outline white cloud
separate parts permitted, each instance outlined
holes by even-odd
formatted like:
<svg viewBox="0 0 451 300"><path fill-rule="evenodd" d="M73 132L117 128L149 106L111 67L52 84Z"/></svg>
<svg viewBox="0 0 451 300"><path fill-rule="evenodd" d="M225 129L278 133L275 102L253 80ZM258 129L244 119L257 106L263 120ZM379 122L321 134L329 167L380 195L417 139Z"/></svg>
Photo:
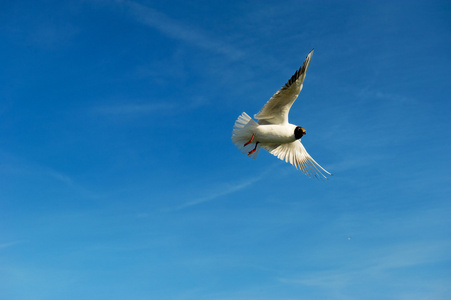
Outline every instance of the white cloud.
<svg viewBox="0 0 451 300"><path fill-rule="evenodd" d="M20 243L20 241L12 241L14 242L0 243L0 250L3 249L8 248Z"/></svg>
<svg viewBox="0 0 451 300"><path fill-rule="evenodd" d="M102 114L107 115L123 115L142 114L146 114L164 111L168 111L174 108L174 104L160 103L136 104L130 103L132 104L124 104L110 105L100 106L93 109L94 113Z"/></svg>
<svg viewBox="0 0 451 300"><path fill-rule="evenodd" d="M366 282L371 282L374 289L364 291L371 294L380 286L385 286L387 290L391 290L392 296L398 299L402 297L406 299L424 299L424 295L438 294L436 299L441 299L439 295L448 293L441 287L442 291L437 289L441 284L444 278L430 278L428 272L419 271L414 268L429 264L444 263L449 260L449 255L445 253L446 249L450 249L450 243L446 241L438 242L428 245L423 242L402 244L397 246L390 246L380 249L365 249L355 260L344 263L340 267L317 272L306 272L297 276L289 277L282 277L277 280L283 284L319 288L324 294L345 300L346 295L352 299L356 299L352 295L357 295L362 292L357 289L353 290L353 287L366 286ZM411 291L405 287L417 288L423 292L418 294L413 298L406 297ZM399 269L412 268L408 277L398 278ZM368 299L375 299L387 293L381 290ZM400 286L404 287L398 290Z"/></svg>
<svg viewBox="0 0 451 300"><path fill-rule="evenodd" d="M173 209L168 210L178 210L193 206L219 198L233 193L244 189L250 186L263 178L263 174L259 176L255 177L246 181L231 184L229 183L225 183L216 188L207 195L186 202L178 206Z"/></svg>
<svg viewBox="0 0 451 300"><path fill-rule="evenodd" d="M127 8L129 12L137 21L155 29L171 38L185 42L191 45L223 55L232 60L238 59L243 56L243 52L224 42L211 37L200 29L194 27L183 23L175 19L171 18L163 13L147 6L131 1L118 1Z"/></svg>
<svg viewBox="0 0 451 300"><path fill-rule="evenodd" d="M134 117L144 115L165 113L166 114L178 114L185 113L188 111L196 109L209 104L208 100L203 97L195 96L197 97L187 97L190 99L184 99L183 103L177 103L173 101L163 102L165 101L155 101L151 99L147 100L148 103L141 103L144 101L129 101L126 103L117 103L106 104L89 108L87 112L89 114L108 116Z"/></svg>
<svg viewBox="0 0 451 300"><path fill-rule="evenodd" d="M438 275L433 275L431 265L445 265L450 259L451 242L434 233L439 226L447 226L444 222L448 214L440 209L432 209L424 211L412 211L399 215L390 215L386 213L354 216L356 223L365 228L360 228L346 244L345 248L328 249L317 253L311 257L323 270L314 272L301 270L295 274L288 274L278 278L279 282L289 285L319 289L326 295L333 298L342 299L362 293L358 286L366 286L365 292L373 295L367 299L385 298L386 292L377 288L383 286L392 294L393 299L409 299L406 295L417 289L420 293L411 299L424 299L425 295L438 294L434 299L440 299L447 291L437 289L445 278ZM343 226L344 219L328 226L329 231ZM419 232L414 236L408 236L412 232ZM372 289L368 291L368 283L371 283ZM430 231L430 236L425 235L424 231ZM402 273L406 275L398 277Z"/></svg>
<svg viewBox="0 0 451 300"><path fill-rule="evenodd" d="M74 180L69 176L61 172L47 166L41 165L35 162L29 161L11 154L0 152L0 159L7 163L0 164L0 173L8 174L10 176L19 178L24 181L26 178L34 180L41 179L45 179L50 180L56 184L61 184L79 193L84 196L91 198L97 198L100 196L89 190Z"/></svg>

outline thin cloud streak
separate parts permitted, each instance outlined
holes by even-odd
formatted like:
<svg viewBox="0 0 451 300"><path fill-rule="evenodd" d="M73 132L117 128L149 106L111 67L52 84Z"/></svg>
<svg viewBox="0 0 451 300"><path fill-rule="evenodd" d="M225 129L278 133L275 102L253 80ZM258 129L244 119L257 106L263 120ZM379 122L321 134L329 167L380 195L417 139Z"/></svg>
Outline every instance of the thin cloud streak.
<svg viewBox="0 0 451 300"><path fill-rule="evenodd" d="M179 210L197 205L206 202L211 201L216 199L233 193L244 189L250 186L263 178L263 174L262 176L256 177L247 181L240 183L232 185L228 184L225 184L215 192L211 194L185 203L181 205L169 210Z"/></svg>
<svg viewBox="0 0 451 300"><path fill-rule="evenodd" d="M0 250L8 248L16 245L22 242L20 241L14 241L12 242L4 243L0 243Z"/></svg>
<svg viewBox="0 0 451 300"><path fill-rule="evenodd" d="M418 288L425 291L412 298L406 297L406 299L424 299L425 295L437 294L437 299L441 299L442 295L449 293L449 289L447 290L443 289L443 279L438 276L434 279L424 280L421 275L415 268L420 268L428 264L434 264L445 263L449 260L449 256L443 252L450 246L448 241L439 241L430 245L423 246L423 243L411 243L397 247L388 247L379 251L375 251L371 256L367 264L361 264L361 260L357 260L346 267L318 272L311 272L295 277L284 277L278 278L279 282L286 285L307 287L319 289L333 298L343 298L347 295L354 294L349 292L350 287L360 286L369 279L376 286L382 285L380 278L392 278L394 285L399 284L403 284L412 288ZM413 268L412 276L407 279L399 280L397 273L406 268ZM385 295L384 291L380 291L380 295ZM390 284L385 288L391 289ZM442 290L437 289L439 286Z"/></svg>
<svg viewBox="0 0 451 300"><path fill-rule="evenodd" d="M100 196L87 189L75 181L70 177L60 172L46 166L38 165L34 166L28 166L30 172L35 175L48 177L65 184L68 187L76 191L86 197L93 198L97 198Z"/></svg>
<svg viewBox="0 0 451 300"><path fill-rule="evenodd" d="M175 106L171 104L159 103L151 103L149 104L132 104L118 105L102 106L94 108L93 111L95 113L105 115L129 115L142 114L146 114L164 111L168 111L172 110Z"/></svg>
<svg viewBox="0 0 451 300"><path fill-rule="evenodd" d="M320 272L306 274L297 278L279 278L280 283L308 286L316 286L326 288L344 288L348 286L353 286L358 285L363 273L367 278L372 277L376 278L384 274L388 274L395 271L400 268L420 266L429 263L441 263L449 260L449 256L444 254L441 249L448 249L450 244L446 241L423 247L421 243L414 243L410 244L383 250L384 254L379 254L375 253L375 257L369 260L368 265L363 265L351 264L346 271L339 270L328 270ZM431 253L438 254L432 257Z"/></svg>
<svg viewBox="0 0 451 300"><path fill-rule="evenodd" d="M422 277L420 269L426 266L436 264L445 264L450 260L451 256L447 251L451 245L450 241L431 235L430 237L419 234L416 241L407 241L401 240L383 246L375 245L367 249L365 245L365 236L371 236L371 240L397 238L411 232L431 231L447 217L446 213L440 213L441 209L437 208L426 212L415 211L408 215L398 216L390 221L389 217L381 215L376 218L372 212L373 219L379 219L384 221L375 222L368 228L362 228L360 233L345 247L351 254L349 258L339 263L337 258L331 258L333 267L318 272L301 272L297 275L277 278L279 282L289 285L319 288L327 293L347 293L349 287L361 285L364 280L372 280L376 286L380 284L380 278L396 278L399 271L411 267L411 277L398 280L397 284L408 284L412 286L417 286L430 291L435 290L429 285L439 285L442 279L438 276L425 282ZM319 253L318 259L325 257L325 253ZM359 215L359 220L370 219ZM340 227L339 222L333 227ZM371 228L378 228L374 233ZM429 223L430 228L424 226ZM386 234L392 230L392 234Z"/></svg>
<svg viewBox="0 0 451 300"><path fill-rule="evenodd" d="M131 15L139 22L155 29L171 38L185 42L191 45L223 55L232 60L240 59L243 55L243 52L223 42L210 37L205 33L200 30L171 18L163 13L156 10L133 1L118 1L126 7L127 7Z"/></svg>
<svg viewBox="0 0 451 300"><path fill-rule="evenodd" d="M163 113L172 115L177 114L185 113L188 111L194 110L209 104L208 100L203 97L191 97L191 99L185 99L184 103L166 102L160 101L148 103L139 103L143 101L137 101L134 103L125 103L127 104L117 103L107 104L88 108L87 113L90 114L105 116L122 117L136 117L144 115L159 114ZM152 102L152 99L147 100Z"/></svg>
<svg viewBox="0 0 451 300"><path fill-rule="evenodd" d="M44 165L41 165L35 162L31 162L8 153L0 153L0 158L4 161L8 161L8 163L0 166L0 174L2 173L22 179L29 178L45 178L50 179L56 183L54 184L62 184L84 196L90 198L98 198L99 195L89 190L75 181L69 176L61 172Z"/></svg>

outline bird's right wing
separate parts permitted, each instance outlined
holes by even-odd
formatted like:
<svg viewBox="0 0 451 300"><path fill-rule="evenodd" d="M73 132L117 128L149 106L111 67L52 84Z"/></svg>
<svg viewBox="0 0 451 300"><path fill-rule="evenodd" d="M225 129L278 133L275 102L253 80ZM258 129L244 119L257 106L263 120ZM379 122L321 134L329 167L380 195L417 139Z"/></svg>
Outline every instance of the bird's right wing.
<svg viewBox="0 0 451 300"><path fill-rule="evenodd" d="M297 98L303 86L303 82L313 54L313 49L306 58L303 64L288 81L283 87L276 92L258 113L254 115L254 118L259 119L259 124L284 124L288 123L288 119L289 111L292 105Z"/></svg>
<svg viewBox="0 0 451 300"><path fill-rule="evenodd" d="M327 171L323 168L309 155L300 141L301 140L297 140L291 143L281 144L270 144L262 145L262 147L272 154L280 159L290 163L298 169L305 173L308 177L314 177L324 179L328 179L324 173L331 175L333 175Z"/></svg>

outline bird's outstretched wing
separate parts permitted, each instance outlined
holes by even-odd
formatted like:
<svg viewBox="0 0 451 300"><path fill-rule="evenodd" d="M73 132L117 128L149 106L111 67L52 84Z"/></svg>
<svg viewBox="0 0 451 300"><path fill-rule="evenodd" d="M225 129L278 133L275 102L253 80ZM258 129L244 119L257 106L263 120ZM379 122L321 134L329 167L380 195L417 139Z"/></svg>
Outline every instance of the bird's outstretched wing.
<svg viewBox="0 0 451 300"><path fill-rule="evenodd" d="M299 139L291 143L281 144L270 144L262 145L262 147L272 154L280 159L290 163L298 169L305 173L308 177L314 177L322 179L327 179L325 174L332 175L318 164L307 152L304 147L301 143Z"/></svg>
<svg viewBox="0 0 451 300"><path fill-rule="evenodd" d="M284 124L288 123L288 118L289 110L301 91L303 86L303 82L313 54L313 49L306 58L303 64L281 89L276 92L258 113L254 115L254 118L259 119L259 124Z"/></svg>

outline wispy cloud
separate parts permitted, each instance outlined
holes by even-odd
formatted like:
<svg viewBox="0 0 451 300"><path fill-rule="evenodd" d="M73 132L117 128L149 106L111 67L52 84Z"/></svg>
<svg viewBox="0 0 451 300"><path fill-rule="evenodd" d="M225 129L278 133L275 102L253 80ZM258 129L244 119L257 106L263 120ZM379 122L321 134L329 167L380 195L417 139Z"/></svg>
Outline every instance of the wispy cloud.
<svg viewBox="0 0 451 300"><path fill-rule="evenodd" d="M309 272L296 277L284 277L278 279L280 283L305 288L312 288L317 290L321 290L322 298L353 299L363 291L353 290L354 287L365 286L368 281L372 283L373 289L364 291L364 293L372 293L370 299L385 298L388 290L393 299L425 299L425 296L430 297L435 294L432 298L437 299L445 299L442 295L449 294L450 290L445 288L445 279L438 276L430 279L428 274L423 275L418 269L427 264L444 263L449 259L443 256L433 257L437 252L437 247L449 248L449 243L440 243L436 245L425 246L421 243L414 243L388 249L381 254L373 253L375 256L366 263L362 263L362 259L354 262L348 262L350 266L344 266L336 269L326 270L318 272ZM400 279L398 273L407 268L412 269L411 276L405 276ZM410 287L410 289L398 289L399 286ZM385 291L377 288L382 286L387 289ZM387 284L387 280L392 282L392 284ZM412 293L415 289L417 293Z"/></svg>
<svg viewBox="0 0 451 300"><path fill-rule="evenodd" d="M220 40L218 40L210 36L202 30L181 22L168 16L165 14L150 7L131 1L119 1L123 6L127 8L129 13L139 22L155 29L171 38L185 42L196 47L217 53L223 55L232 60L238 59L243 56L243 52L228 44Z"/></svg>
<svg viewBox="0 0 451 300"><path fill-rule="evenodd" d="M318 272L309 272L297 277L287 277L279 278L279 282L283 284L319 289L324 297L319 298L356 299L355 295L363 293L354 287L365 286L365 282L371 282L374 288L363 292L373 294L369 299L386 298L388 290L393 299L423 299L431 297L435 299L445 299L444 295L449 295L450 289L445 287L445 278L438 276L430 278L430 274L424 273L418 269L428 264L439 264L449 262L449 255L444 253L450 246L450 242L444 241L429 245L419 242L400 245L379 250L365 251L370 253L368 261L358 259L353 262L348 260L347 266ZM408 268L412 270L410 276L399 277L399 272ZM382 285L387 290L379 290ZM387 280L393 282L387 285ZM399 285L405 287L398 289ZM411 289L404 289L406 286Z"/></svg>
<svg viewBox="0 0 451 300"><path fill-rule="evenodd" d="M32 12L28 11L23 4L17 3L12 3L3 7L4 13L2 17L2 30L5 29L11 34L18 38L28 46L48 51L58 50L71 44L74 37L78 35L80 31L74 22L70 22L69 18L59 17L66 14L69 9L74 9L73 5L67 6L67 3L61 2L47 7L43 3Z"/></svg>
<svg viewBox="0 0 451 300"><path fill-rule="evenodd" d="M127 115L146 114L164 111L169 111L175 108L173 104L159 103L137 104L130 103L132 104L122 104L106 105L93 108L93 112L98 114L109 115Z"/></svg>
<svg viewBox="0 0 451 300"><path fill-rule="evenodd" d="M21 178L44 178L49 179L59 184L62 184L71 189L89 198L97 198L98 195L84 187L69 176L50 167L38 164L35 162L31 162L8 153L0 152L0 159L8 162L0 165L0 173L4 173Z"/></svg>
<svg viewBox="0 0 451 300"><path fill-rule="evenodd" d="M373 221L371 225L357 233L353 239L348 239L343 249L336 249L337 256L331 252L321 253L321 251L311 259L317 259L317 265L328 266L319 271L300 271L296 274L278 277L279 282L285 284L320 289L324 294L334 298L344 299L344 296L354 294L359 291L349 292L352 287L364 286L366 282L372 282L373 290L365 291L370 294L382 285L406 299L424 299L424 294L417 295L413 298L406 297L404 289L396 289L400 286L418 288L427 293L437 292L436 287L442 285L443 277L431 275L429 268L433 265L446 264L451 258L450 252L451 242L444 239L439 235L434 235L437 226L442 226L447 214L440 209L432 209L424 211L414 211L388 218L384 213L377 217L372 212L373 220L379 219L381 221ZM380 294L373 295L370 299L384 298L385 292L380 290ZM410 274L400 278L399 274L407 269L410 270ZM408 237L408 232L419 232L417 236ZM384 240L384 244L372 243L375 239ZM372 218L363 215L355 218L369 220ZM430 237L421 233L422 231L430 231ZM341 220L333 225L333 227L340 227ZM392 285L386 284L391 281ZM426 276L429 280L424 280Z"/></svg>
<svg viewBox="0 0 451 300"><path fill-rule="evenodd" d="M8 248L16 245L22 242L18 241L12 241L14 242L0 243L0 250Z"/></svg>
<svg viewBox="0 0 451 300"><path fill-rule="evenodd" d="M117 117L133 117L146 116L152 114L171 114L171 115L183 113L203 106L208 104L208 100L203 97L196 96L189 99L185 99L182 103L159 101L148 100L150 103L141 103L144 101L130 101L126 103L113 103L96 106L89 108L87 112L89 114Z"/></svg>
<svg viewBox="0 0 451 300"><path fill-rule="evenodd" d="M346 268L338 270L329 270L313 273L308 273L305 277L293 278L280 278L280 281L292 284L298 284L310 286L322 286L326 287L339 286L344 286L349 283L353 285L353 281L358 281L362 273L372 276L376 276L400 268L417 266L429 263L439 263L449 260L450 255L446 254L446 249L450 249L451 243L447 241L436 241L429 244L422 242L416 242L391 246L379 249L375 249L371 251L367 251L368 255L366 263L362 264L360 259L355 262L349 261Z"/></svg>
<svg viewBox="0 0 451 300"><path fill-rule="evenodd" d="M217 187L207 195L186 202L176 207L168 210L178 210L186 208L217 199L244 189L250 186L263 178L263 174L259 176L255 177L246 181L234 183L226 183L222 184L218 187Z"/></svg>
<svg viewBox="0 0 451 300"><path fill-rule="evenodd" d="M352 156L353 152L351 155L347 154L342 156L340 160L329 164L328 167L336 172L341 173L341 172L355 170L363 168L368 167L372 164L382 164L386 160L392 157L388 154L370 154L360 153L356 156Z"/></svg>

